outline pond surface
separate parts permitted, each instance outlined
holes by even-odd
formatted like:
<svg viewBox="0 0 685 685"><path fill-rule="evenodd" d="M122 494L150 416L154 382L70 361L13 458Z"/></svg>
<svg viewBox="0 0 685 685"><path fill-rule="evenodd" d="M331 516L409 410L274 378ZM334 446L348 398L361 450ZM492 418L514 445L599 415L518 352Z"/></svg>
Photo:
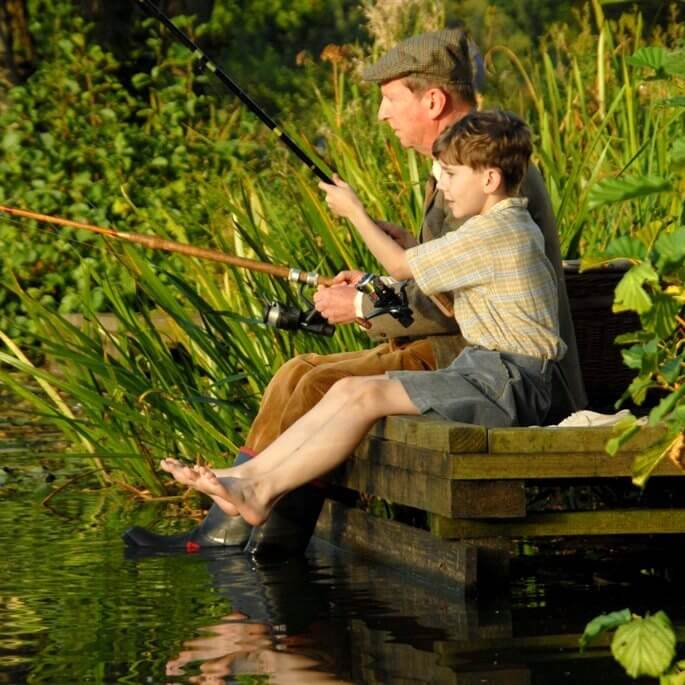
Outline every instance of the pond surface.
<svg viewBox="0 0 685 685"><path fill-rule="evenodd" d="M577 563L578 553L531 558L520 566L510 588L485 589L473 600L341 552L321 541L311 544L306 557L281 564L259 565L238 551L227 549L196 554L151 555L131 554L119 538L126 526L160 520L162 527L181 529L188 523L166 520L164 508L135 505L121 493L86 488L83 482L68 481L85 468L46 454L59 448L55 436L7 417L0 422L0 684L166 683L444 683L464 685L562 683L631 683L603 645L580 654L576 644L586 622L601 612L629 608L638 613L665 608L681 631L685 623L682 583L669 581L668 571L640 569L644 565L655 566L654 554L608 566L598 556L596 567ZM57 479L50 475L60 464Z"/></svg>

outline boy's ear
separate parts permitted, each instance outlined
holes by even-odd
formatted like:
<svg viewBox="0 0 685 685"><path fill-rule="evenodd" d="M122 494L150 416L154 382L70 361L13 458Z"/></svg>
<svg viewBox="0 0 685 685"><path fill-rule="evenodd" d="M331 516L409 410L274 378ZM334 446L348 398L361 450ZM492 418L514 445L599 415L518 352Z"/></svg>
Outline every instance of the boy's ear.
<svg viewBox="0 0 685 685"><path fill-rule="evenodd" d="M489 167L485 169L484 178L483 189L486 194L496 193L502 189L504 183L502 171L496 167Z"/></svg>

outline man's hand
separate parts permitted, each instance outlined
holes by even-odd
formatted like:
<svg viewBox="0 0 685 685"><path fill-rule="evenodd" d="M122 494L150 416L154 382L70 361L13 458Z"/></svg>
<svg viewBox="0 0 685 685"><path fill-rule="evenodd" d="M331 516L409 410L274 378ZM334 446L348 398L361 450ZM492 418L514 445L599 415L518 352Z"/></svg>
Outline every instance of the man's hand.
<svg viewBox="0 0 685 685"><path fill-rule="evenodd" d="M340 284L329 287L320 286L315 294L313 299L315 308L332 324L345 324L350 323L356 320L356 314L354 305L356 296L358 291L353 286Z"/></svg>
<svg viewBox="0 0 685 685"><path fill-rule="evenodd" d="M418 243L414 236L410 232L398 225L383 221L375 221L376 225L385 233L389 236L401 247L405 249L416 246Z"/></svg>
<svg viewBox="0 0 685 685"><path fill-rule="evenodd" d="M336 174L333 174L334 185L328 184L321 182L318 184L320 189L326 193L326 202L334 215L350 219L354 222L354 218L365 214L365 209L353 189Z"/></svg>
<svg viewBox="0 0 685 685"><path fill-rule="evenodd" d="M338 273L333 279L333 283L336 285L344 285L355 286L357 284L364 274L364 272L353 270L346 270Z"/></svg>

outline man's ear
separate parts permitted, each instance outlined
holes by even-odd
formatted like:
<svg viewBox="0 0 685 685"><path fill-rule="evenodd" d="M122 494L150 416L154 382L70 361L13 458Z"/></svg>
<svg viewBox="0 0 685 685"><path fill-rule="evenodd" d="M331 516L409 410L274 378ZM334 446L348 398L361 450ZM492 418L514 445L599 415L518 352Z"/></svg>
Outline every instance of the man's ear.
<svg viewBox="0 0 685 685"><path fill-rule="evenodd" d="M448 97L446 93L439 88L430 88L423 94L423 100L426 107L429 118L434 120L440 118L444 113L448 105Z"/></svg>
<svg viewBox="0 0 685 685"><path fill-rule="evenodd" d="M496 167L489 167L485 169L484 178L483 189L486 194L495 193L502 190L504 186L504 181L502 171Z"/></svg>

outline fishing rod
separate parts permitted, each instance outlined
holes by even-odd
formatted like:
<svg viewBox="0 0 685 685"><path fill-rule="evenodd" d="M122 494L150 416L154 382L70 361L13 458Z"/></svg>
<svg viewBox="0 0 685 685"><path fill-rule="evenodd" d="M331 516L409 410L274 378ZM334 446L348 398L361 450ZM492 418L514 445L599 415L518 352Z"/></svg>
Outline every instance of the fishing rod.
<svg viewBox="0 0 685 685"><path fill-rule="evenodd" d="M262 322L270 327L288 330L301 330L318 335L333 336L336 327L329 323L303 294L304 287L329 286L334 284L334 278L286 266L271 264L248 258L234 256L220 251L168 240L153 235L122 232L116 230L16 208L0 206L0 213L68 228L73 228L140 245L150 249L164 251L218 262L256 272L260 272L300 284L300 297L309 305L309 309L303 312L297 307L284 305L275 301L268 304ZM380 278L372 274L365 274L357 288L370 294L374 303L374 309L359 323L365 325L368 320L387 313L398 320L405 326L409 326L413 319L404 291L397 293L391 288L385 285Z"/></svg>
<svg viewBox="0 0 685 685"><path fill-rule="evenodd" d="M285 132L276 123L254 100L183 31L150 0L135 0L142 9L163 24L183 45L189 49L198 60L201 68L207 68L246 105L248 109L260 119L276 136L284 144L323 182L333 185L333 181L309 155Z"/></svg>
<svg viewBox="0 0 685 685"><path fill-rule="evenodd" d="M188 48L199 61L200 66L208 69L246 105L248 109L258 117L321 181L331 185L335 185L331 177L322 170L287 133L280 129L276 123L255 101L182 30L150 0L134 0L145 12L162 23L184 46ZM429 297L442 313L449 318L453 317L452 298L442 292ZM383 290L378 296L381 302L387 301L390 296L374 280L374 286L379 292ZM401 302L406 300L406 294L402 291L397 294L398 299L393 304L401 308ZM408 318L403 314L404 320Z"/></svg>

